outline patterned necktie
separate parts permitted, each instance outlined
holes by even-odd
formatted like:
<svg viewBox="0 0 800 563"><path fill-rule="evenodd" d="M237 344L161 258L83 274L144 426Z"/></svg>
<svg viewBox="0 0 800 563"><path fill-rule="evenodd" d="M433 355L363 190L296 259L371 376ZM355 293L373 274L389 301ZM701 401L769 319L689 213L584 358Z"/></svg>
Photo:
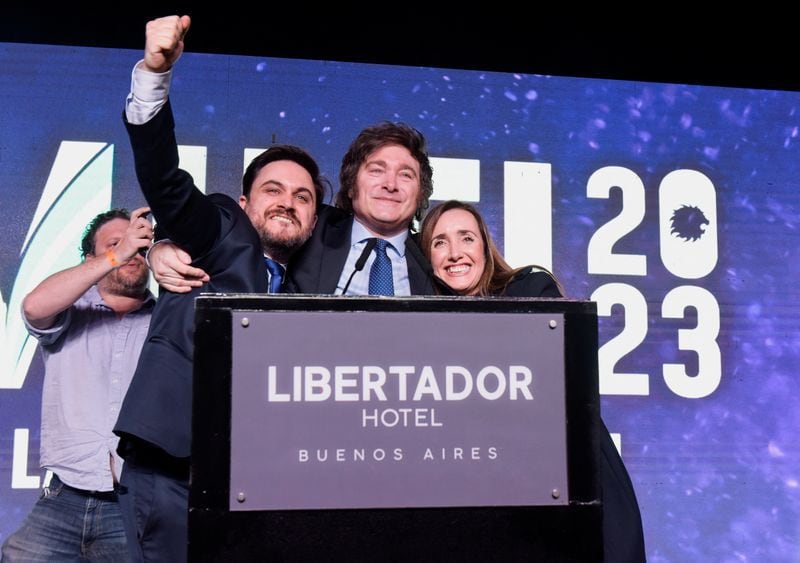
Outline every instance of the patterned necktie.
<svg viewBox="0 0 800 563"><path fill-rule="evenodd" d="M268 257L264 257L265 263L270 274L269 281L269 293L280 293L281 289L281 286L285 270L282 265Z"/></svg>
<svg viewBox="0 0 800 563"><path fill-rule="evenodd" d="M394 295L394 291L392 269L391 261L387 253L387 246L391 246L387 241L379 238L376 243L375 250L375 259L371 267L369 281L369 295Z"/></svg>

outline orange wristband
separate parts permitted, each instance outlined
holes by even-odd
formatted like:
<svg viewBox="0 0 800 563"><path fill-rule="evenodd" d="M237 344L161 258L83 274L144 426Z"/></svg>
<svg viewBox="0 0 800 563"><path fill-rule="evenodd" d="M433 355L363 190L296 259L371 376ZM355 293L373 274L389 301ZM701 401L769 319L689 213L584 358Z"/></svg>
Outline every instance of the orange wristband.
<svg viewBox="0 0 800 563"><path fill-rule="evenodd" d="M120 266L120 264L117 259L115 254L112 249L110 249L106 251L105 256L109 263L111 264L112 268L116 268Z"/></svg>

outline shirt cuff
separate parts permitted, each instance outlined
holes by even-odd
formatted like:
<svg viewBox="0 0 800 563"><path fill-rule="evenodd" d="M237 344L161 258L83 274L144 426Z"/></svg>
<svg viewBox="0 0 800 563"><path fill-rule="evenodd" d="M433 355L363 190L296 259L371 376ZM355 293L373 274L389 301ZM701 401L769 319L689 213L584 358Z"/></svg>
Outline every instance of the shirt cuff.
<svg viewBox="0 0 800 563"><path fill-rule="evenodd" d="M163 73L154 73L140 67L142 61L139 61L132 71L131 86L131 91L126 100L125 108L126 118L130 124L139 125L146 123L156 115L166 102L168 97L172 73L171 69Z"/></svg>
<svg viewBox="0 0 800 563"><path fill-rule="evenodd" d="M149 257L151 250L161 243L169 243L173 242L168 238L164 238L154 241L152 244L147 250L144 257L147 266L150 271L152 271L152 266L151 268Z"/></svg>

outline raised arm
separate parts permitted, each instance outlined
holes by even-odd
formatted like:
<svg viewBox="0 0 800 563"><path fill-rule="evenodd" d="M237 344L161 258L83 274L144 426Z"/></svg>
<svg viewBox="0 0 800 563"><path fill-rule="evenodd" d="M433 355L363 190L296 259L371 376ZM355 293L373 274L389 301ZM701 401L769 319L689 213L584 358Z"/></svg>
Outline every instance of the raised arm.
<svg viewBox="0 0 800 563"><path fill-rule="evenodd" d="M137 177L143 193L166 237L175 242L193 256L202 256L216 241L221 229L219 210L194 184L192 177L185 171L179 168L178 149L171 106L168 100L170 79L173 66L184 51L184 37L190 25L189 16L168 16L147 23L144 59L137 64L133 73L131 93L126 100L125 121L133 151Z"/></svg>
<svg viewBox="0 0 800 563"><path fill-rule="evenodd" d="M150 246L153 234L151 223L144 217L150 208L144 207L133 211L130 223L124 235L113 248L106 252L96 249L94 254L90 254L78 265L56 273L48 277L27 294L22 303L22 310L25 317L32 326L39 329L46 329L52 327L58 315L76 302L85 292L113 270L125 265L140 249Z"/></svg>

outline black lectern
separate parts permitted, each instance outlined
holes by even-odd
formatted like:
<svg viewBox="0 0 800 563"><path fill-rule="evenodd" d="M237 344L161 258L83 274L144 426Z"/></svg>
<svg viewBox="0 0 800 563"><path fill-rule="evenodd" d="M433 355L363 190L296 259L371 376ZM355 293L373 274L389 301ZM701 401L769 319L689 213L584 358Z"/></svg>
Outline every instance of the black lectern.
<svg viewBox="0 0 800 563"><path fill-rule="evenodd" d="M599 420L596 305L585 301L509 298L401 298L239 295L203 295L196 301L193 438L189 523L189 559L197 561L602 561L602 511L600 502L597 426Z"/></svg>

